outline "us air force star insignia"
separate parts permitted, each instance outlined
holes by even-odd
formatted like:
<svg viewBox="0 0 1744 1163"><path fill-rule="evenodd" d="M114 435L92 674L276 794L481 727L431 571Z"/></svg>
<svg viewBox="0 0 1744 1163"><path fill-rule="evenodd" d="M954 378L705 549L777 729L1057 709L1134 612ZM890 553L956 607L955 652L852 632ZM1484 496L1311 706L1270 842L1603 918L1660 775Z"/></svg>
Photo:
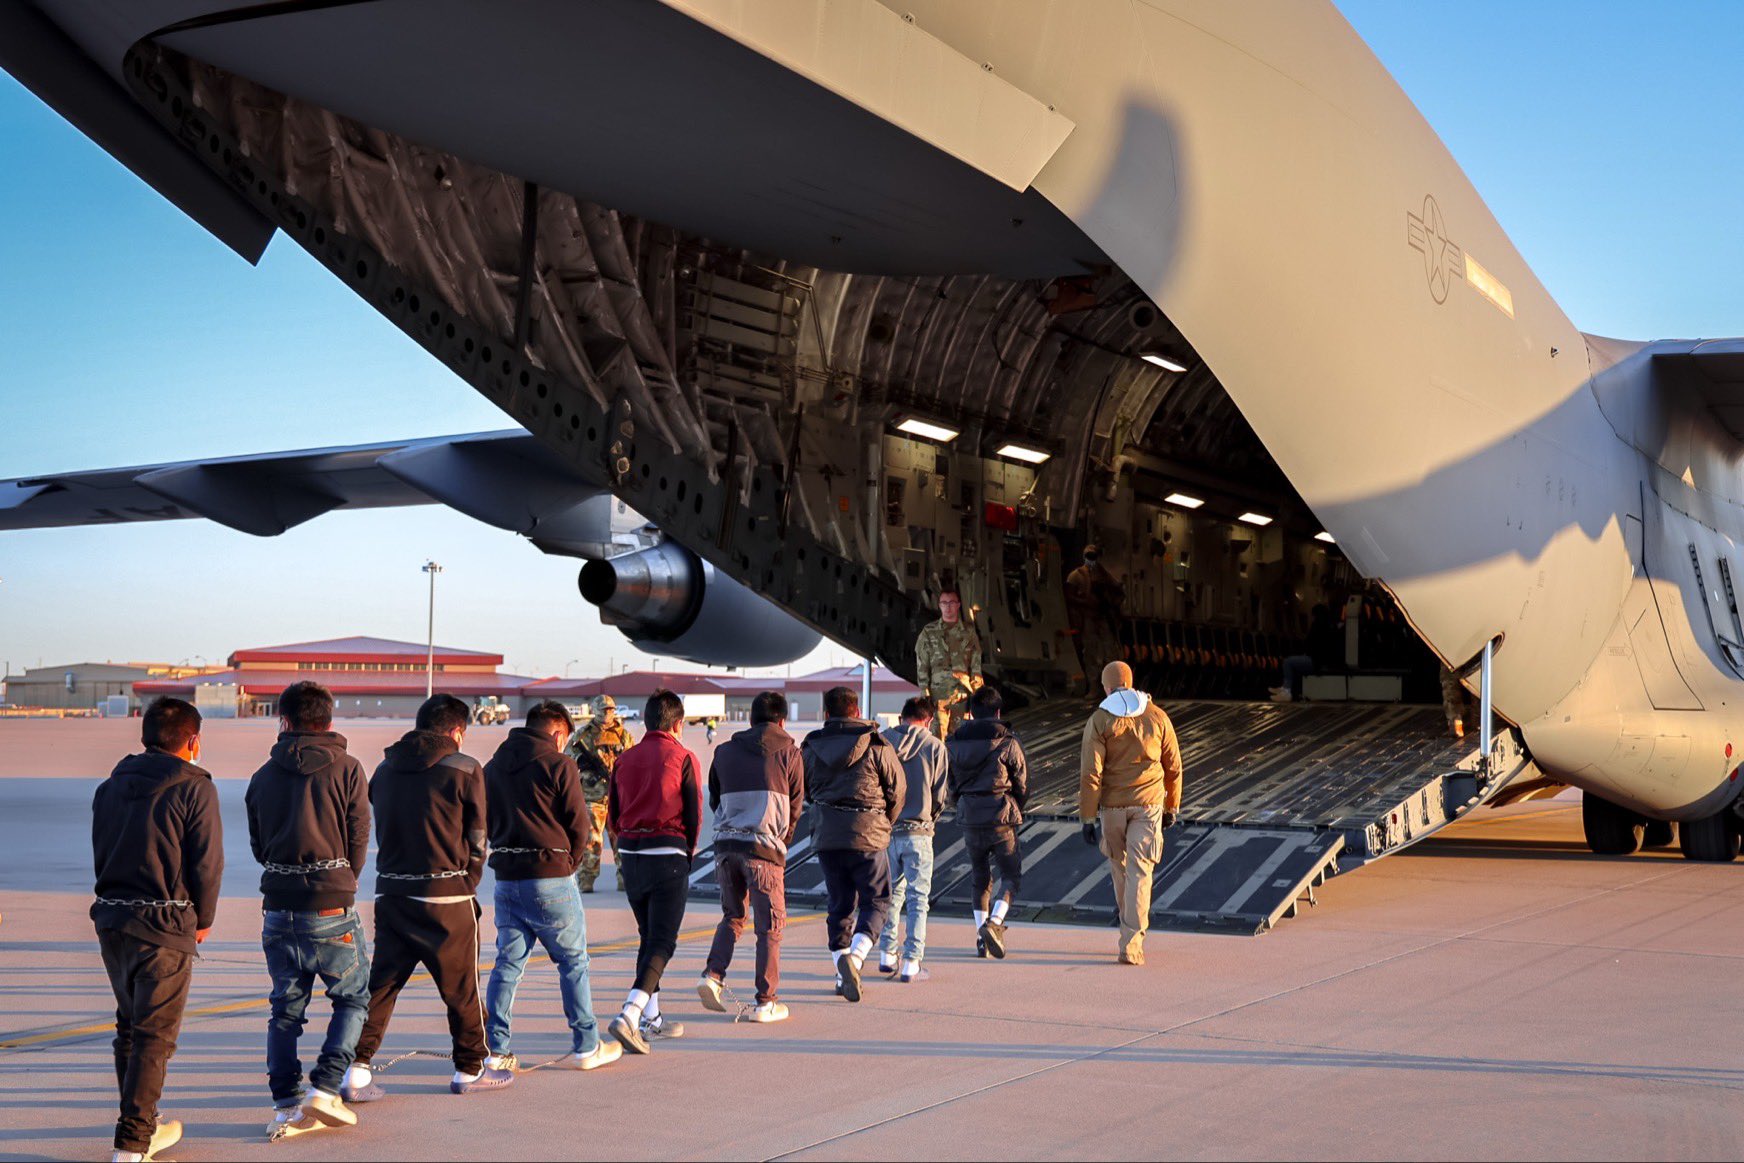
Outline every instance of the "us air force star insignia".
<svg viewBox="0 0 1744 1163"><path fill-rule="evenodd" d="M1409 246L1423 253L1425 272L1431 294L1436 304L1445 303L1452 280L1464 278L1464 257L1460 247L1449 238L1441 211L1433 196L1425 196L1421 215L1407 212Z"/></svg>

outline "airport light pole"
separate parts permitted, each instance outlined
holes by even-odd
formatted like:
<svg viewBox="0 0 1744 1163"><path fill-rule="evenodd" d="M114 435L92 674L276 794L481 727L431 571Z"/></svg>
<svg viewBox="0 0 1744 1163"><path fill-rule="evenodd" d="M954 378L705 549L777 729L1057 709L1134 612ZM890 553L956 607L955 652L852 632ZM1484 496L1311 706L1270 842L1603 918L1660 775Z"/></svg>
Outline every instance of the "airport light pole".
<svg viewBox="0 0 1744 1163"><path fill-rule="evenodd" d="M565 665L564 677L566 678L570 677L570 667L582 660L578 659L570 659Z"/></svg>
<svg viewBox="0 0 1744 1163"><path fill-rule="evenodd" d="M422 569L429 577L429 596L427 634L427 699L433 696L434 672L433 652L434 630L434 589L436 577L444 568L432 560L427 560Z"/></svg>

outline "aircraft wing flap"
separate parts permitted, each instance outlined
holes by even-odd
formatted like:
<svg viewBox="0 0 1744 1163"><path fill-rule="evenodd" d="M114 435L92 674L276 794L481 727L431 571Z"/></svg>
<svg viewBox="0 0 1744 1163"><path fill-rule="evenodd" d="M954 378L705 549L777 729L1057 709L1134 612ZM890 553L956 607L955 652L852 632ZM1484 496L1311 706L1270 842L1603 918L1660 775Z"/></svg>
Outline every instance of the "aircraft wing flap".
<svg viewBox="0 0 1744 1163"><path fill-rule="evenodd" d="M508 449L537 443L530 433L511 431L167 463L0 480L0 531L204 517L249 534L271 536L329 511L438 503L438 498L383 466L383 458L410 450L455 445Z"/></svg>

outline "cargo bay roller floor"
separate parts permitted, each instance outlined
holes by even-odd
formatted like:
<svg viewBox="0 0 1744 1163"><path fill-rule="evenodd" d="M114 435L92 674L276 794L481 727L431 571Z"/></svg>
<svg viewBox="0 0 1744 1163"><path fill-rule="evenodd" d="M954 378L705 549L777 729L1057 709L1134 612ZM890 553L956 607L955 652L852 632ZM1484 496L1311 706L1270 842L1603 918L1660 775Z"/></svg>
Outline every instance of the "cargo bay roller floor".
<svg viewBox="0 0 1744 1163"><path fill-rule="evenodd" d="M1475 800L1471 745L1448 737L1440 707L1370 704L1263 704L1198 700L1166 703L1181 745L1186 774L1181 819L1168 833L1153 892L1153 923L1162 928L1206 928L1259 934L1296 912L1327 877L1396 849L1437 828ZM1090 704L1075 699L1050 701L1021 711L1010 719L1030 758L1030 814L1021 834L1025 866L1022 892L1012 911L1020 919L1106 924L1114 919L1113 891L1104 857L1082 842L1076 818L1080 743ZM934 908L964 914L970 909L969 869L962 834L946 815L935 839ZM797 835L788 874L788 896L807 903L822 902L822 875L811 852L808 821ZM713 893L712 854L706 852L692 875L696 892Z"/></svg>

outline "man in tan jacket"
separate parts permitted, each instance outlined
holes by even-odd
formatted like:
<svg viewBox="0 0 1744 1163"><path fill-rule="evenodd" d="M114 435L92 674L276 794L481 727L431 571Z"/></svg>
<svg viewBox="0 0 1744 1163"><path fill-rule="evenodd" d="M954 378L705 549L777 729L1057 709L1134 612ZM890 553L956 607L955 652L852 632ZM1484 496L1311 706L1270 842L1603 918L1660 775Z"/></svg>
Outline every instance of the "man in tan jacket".
<svg viewBox="0 0 1744 1163"><path fill-rule="evenodd" d="M1102 669L1101 680L1107 696L1085 726L1081 748L1080 811L1085 842L1096 846L1098 819L1102 829L1102 851L1108 856L1120 921L1120 963L1143 965L1143 939L1148 926L1154 870L1163 853L1163 831L1177 819L1182 794L1182 766L1176 735L1169 717L1144 693L1132 689L1132 671L1126 663L1114 660Z"/></svg>

